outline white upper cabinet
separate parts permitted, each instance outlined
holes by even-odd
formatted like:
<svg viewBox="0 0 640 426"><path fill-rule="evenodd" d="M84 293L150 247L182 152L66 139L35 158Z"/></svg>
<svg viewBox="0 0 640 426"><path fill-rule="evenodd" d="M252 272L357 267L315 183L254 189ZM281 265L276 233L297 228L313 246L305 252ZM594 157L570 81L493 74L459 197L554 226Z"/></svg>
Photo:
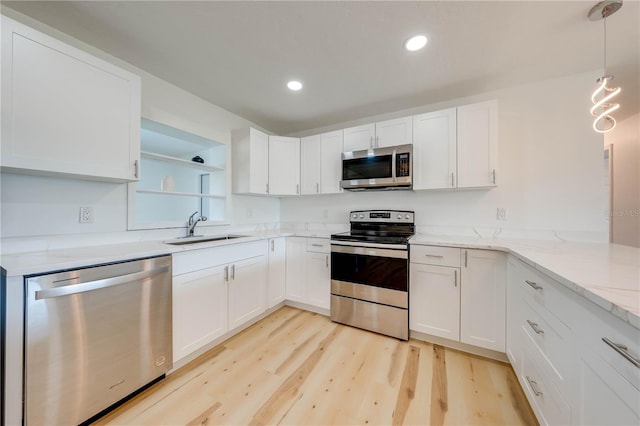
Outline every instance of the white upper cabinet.
<svg viewBox="0 0 640 426"><path fill-rule="evenodd" d="M269 173L269 135L253 128L244 128L232 131L233 193L268 195Z"/></svg>
<svg viewBox="0 0 640 426"><path fill-rule="evenodd" d="M140 77L2 15L2 170L6 172L49 175L66 175L85 179L122 182L138 180L141 86Z"/></svg>
<svg viewBox="0 0 640 426"><path fill-rule="evenodd" d="M375 123L368 124L344 129L344 151L347 152L372 148L374 148L375 130Z"/></svg>
<svg viewBox="0 0 640 426"><path fill-rule="evenodd" d="M300 195L300 138L276 136L269 136L269 195Z"/></svg>
<svg viewBox="0 0 640 426"><path fill-rule="evenodd" d="M378 148L409 144L413 143L413 135L412 116L389 120L381 122L377 122L375 126L375 147Z"/></svg>
<svg viewBox="0 0 640 426"><path fill-rule="evenodd" d="M456 165L457 159L456 152L457 148L456 127L456 108L449 109L413 116L413 190L429 189L456 188Z"/></svg>
<svg viewBox="0 0 640 426"><path fill-rule="evenodd" d="M337 193L343 192L340 183L342 176L342 165L341 154L343 151L343 131L339 130L322 134L320 148L321 165L320 182L320 192L324 194Z"/></svg>
<svg viewBox="0 0 640 426"><path fill-rule="evenodd" d="M490 187L496 185L498 156L498 102L494 100L465 106L457 107L457 155L458 173L457 184L458 188Z"/></svg>
<svg viewBox="0 0 640 426"><path fill-rule="evenodd" d="M337 193L342 192L340 182L342 174L342 167L341 154L343 150L343 130L320 134L301 138L300 143L301 195Z"/></svg>
<svg viewBox="0 0 640 426"><path fill-rule="evenodd" d="M412 117L401 118L363 125L344 129L344 151L346 152L365 149L386 147L407 144L411 144L413 139Z"/></svg>
<svg viewBox="0 0 640 426"><path fill-rule="evenodd" d="M498 104L495 100L413 116L413 147L414 159L413 166L413 190L463 188L483 188L496 186L498 159Z"/></svg>
<svg viewBox="0 0 640 426"><path fill-rule="evenodd" d="M304 137L300 139L300 176L301 194L304 195L320 193L321 167L321 135L314 135L312 136Z"/></svg>

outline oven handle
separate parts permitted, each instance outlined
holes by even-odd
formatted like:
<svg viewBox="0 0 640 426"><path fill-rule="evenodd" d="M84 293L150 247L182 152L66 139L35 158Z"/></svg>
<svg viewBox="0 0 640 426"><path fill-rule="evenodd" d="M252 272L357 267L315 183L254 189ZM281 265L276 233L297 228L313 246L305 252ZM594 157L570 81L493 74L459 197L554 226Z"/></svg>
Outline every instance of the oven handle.
<svg viewBox="0 0 640 426"><path fill-rule="evenodd" d="M409 246L405 244L389 244L375 243L363 242L340 240L331 240L330 242L332 246L334 245L345 246L362 247L388 249L402 250L407 251Z"/></svg>
<svg viewBox="0 0 640 426"><path fill-rule="evenodd" d="M408 259L408 252L405 248L401 250L397 250L389 249L387 244L385 248L373 247L369 247L335 244L331 244L331 253L341 253L358 255L362 255L391 258Z"/></svg>

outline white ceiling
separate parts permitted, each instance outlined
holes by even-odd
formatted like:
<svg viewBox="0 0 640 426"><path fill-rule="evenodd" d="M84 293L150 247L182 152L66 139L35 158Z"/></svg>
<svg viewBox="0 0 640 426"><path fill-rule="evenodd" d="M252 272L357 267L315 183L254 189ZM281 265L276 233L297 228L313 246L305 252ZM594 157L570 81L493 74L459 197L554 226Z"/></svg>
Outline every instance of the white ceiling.
<svg viewBox="0 0 640 426"><path fill-rule="evenodd" d="M527 82L601 68L603 64L603 21L591 22L585 16L595 1L429 2L276 2L104 1L22 2L2 1L5 5L80 39L276 133L287 134L474 94ZM640 2L625 0L623 8L607 20L607 40L608 71L616 76L613 83L623 87L619 120L638 111L640 55ZM409 53L402 49L403 40L416 33L427 33L430 38L429 46L421 52ZM284 84L291 78L300 79L305 85L301 93L290 92Z"/></svg>

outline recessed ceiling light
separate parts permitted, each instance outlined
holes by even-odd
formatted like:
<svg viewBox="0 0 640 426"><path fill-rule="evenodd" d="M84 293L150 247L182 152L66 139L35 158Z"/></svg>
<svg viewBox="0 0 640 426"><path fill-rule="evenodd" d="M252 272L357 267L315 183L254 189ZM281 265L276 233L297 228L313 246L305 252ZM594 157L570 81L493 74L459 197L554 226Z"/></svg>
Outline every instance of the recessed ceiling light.
<svg viewBox="0 0 640 426"><path fill-rule="evenodd" d="M298 81L292 80L287 83L287 87L291 90L293 91L297 91L301 90L302 86L302 83Z"/></svg>
<svg viewBox="0 0 640 426"><path fill-rule="evenodd" d="M422 49L427 43L427 38L426 36L421 34L422 35L417 35L412 37L407 40L406 41L404 45L405 49L409 51L416 51Z"/></svg>

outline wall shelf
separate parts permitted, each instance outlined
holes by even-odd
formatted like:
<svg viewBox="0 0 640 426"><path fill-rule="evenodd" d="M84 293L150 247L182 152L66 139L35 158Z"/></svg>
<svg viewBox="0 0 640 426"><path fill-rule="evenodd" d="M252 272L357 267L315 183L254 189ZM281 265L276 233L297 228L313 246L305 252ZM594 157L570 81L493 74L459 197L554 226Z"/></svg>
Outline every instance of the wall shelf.
<svg viewBox="0 0 640 426"><path fill-rule="evenodd" d="M136 189L136 193L157 194L167 195L182 196L191 197L206 198L210 198L225 199L226 197L225 195L207 194L196 193L180 192L167 191L157 190L150 190Z"/></svg>
<svg viewBox="0 0 640 426"><path fill-rule="evenodd" d="M184 166L195 168L206 171L223 171L224 168L199 163L192 161L166 155L145 151L141 151L141 156L147 158L170 162Z"/></svg>

